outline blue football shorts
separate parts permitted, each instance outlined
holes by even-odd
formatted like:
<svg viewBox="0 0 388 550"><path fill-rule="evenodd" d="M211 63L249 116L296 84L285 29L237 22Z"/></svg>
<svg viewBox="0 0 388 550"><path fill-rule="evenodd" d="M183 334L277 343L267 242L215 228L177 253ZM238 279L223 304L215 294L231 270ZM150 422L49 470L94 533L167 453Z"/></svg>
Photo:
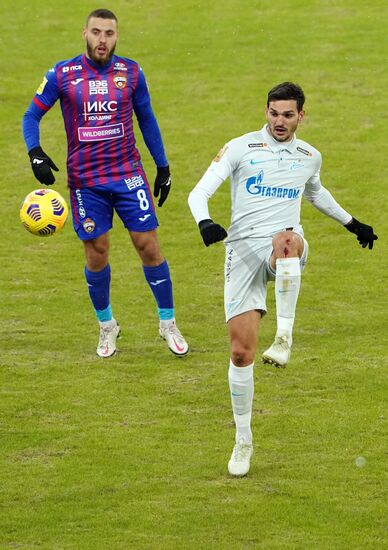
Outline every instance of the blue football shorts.
<svg viewBox="0 0 388 550"><path fill-rule="evenodd" d="M144 232L156 229L158 224L151 192L145 174L142 172L135 175L132 175L124 180L110 184L93 186L80 189L70 188L70 199L74 229L79 239L84 240L94 239L107 232L112 228L114 212L118 215L127 229L136 232Z"/></svg>

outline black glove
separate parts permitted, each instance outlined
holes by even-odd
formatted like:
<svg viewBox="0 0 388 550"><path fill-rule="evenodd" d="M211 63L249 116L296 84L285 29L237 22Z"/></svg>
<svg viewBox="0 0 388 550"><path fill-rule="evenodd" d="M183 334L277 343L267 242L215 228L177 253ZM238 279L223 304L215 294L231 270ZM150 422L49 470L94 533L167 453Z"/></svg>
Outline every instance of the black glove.
<svg viewBox="0 0 388 550"><path fill-rule="evenodd" d="M364 249L369 244L369 250L373 248L374 241L378 239L377 235L375 235L371 226L362 223L353 217L351 222L345 226L346 229L356 235L358 241Z"/></svg>
<svg viewBox="0 0 388 550"><path fill-rule="evenodd" d="M51 185L55 182L55 178L52 170L58 171L59 170L52 160L46 155L40 146L34 148L29 151L29 155L32 168L35 178L41 183L47 185Z"/></svg>
<svg viewBox="0 0 388 550"><path fill-rule="evenodd" d="M212 219L206 219L199 222L198 226L204 243L207 247L211 244L224 240L227 236L227 232L223 227L218 224L214 223Z"/></svg>
<svg viewBox="0 0 388 550"><path fill-rule="evenodd" d="M158 202L158 206L161 207L167 198L170 191L171 186L171 182L170 171L168 164L166 167L157 167L157 174L155 179L154 188L154 197L160 197Z"/></svg>

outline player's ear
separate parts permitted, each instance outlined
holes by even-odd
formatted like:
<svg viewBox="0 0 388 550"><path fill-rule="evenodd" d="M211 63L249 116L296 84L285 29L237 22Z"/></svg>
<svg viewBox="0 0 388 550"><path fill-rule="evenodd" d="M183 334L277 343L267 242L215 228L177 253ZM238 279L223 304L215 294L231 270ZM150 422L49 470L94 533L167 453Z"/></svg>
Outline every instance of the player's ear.
<svg viewBox="0 0 388 550"><path fill-rule="evenodd" d="M298 116L299 122L302 122L304 119L305 115L305 111L304 110L300 110L302 111L299 111Z"/></svg>

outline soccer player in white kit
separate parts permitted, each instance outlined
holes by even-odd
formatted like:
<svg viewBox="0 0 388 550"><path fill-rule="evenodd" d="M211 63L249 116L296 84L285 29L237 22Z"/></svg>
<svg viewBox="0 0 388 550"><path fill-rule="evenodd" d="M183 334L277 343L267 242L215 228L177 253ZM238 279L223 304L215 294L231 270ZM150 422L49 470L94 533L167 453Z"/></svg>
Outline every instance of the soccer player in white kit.
<svg viewBox="0 0 388 550"><path fill-rule="evenodd" d="M189 196L189 205L206 246L224 240L226 249L225 266L224 305L231 345L230 362L228 374L233 413L236 427L236 441L228 466L229 474L242 477L248 473L253 450L251 426L251 417L254 386L253 371L260 320L266 312L266 289L268 281L275 281L277 330L274 342L262 355L263 362L284 368L290 360L293 327L302 271L307 261L308 247L300 221L300 212L302 195L319 210L344 226L355 235L362 246L371 249L377 237L371 227L358 221L340 206L320 181L321 155L314 147L296 137L295 132L305 114L303 108L305 99L303 90L295 83L285 82L276 86L268 93L266 113L267 124L259 131L251 132L230 141L223 147ZM213 222L209 213L208 201L224 180L230 178L232 214L228 232L221 226Z"/></svg>

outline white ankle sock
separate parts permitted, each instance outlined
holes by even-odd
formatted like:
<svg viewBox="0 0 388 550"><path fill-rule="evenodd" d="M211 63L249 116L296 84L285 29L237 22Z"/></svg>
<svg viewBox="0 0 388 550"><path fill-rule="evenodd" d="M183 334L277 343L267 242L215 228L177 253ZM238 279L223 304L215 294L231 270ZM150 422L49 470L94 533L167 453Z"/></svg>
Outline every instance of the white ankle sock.
<svg viewBox="0 0 388 550"><path fill-rule="evenodd" d="M252 440L251 423L252 407L254 388L253 369L254 363L244 367L237 367L230 361L228 376L231 396L233 414L236 427L236 442L243 438L247 444L251 444Z"/></svg>
<svg viewBox="0 0 388 550"><path fill-rule="evenodd" d="M300 289L301 279L300 261L298 257L291 258L278 258L276 261L276 269L275 290L277 317L277 336L287 335L291 345L292 342L292 333L295 317L296 306Z"/></svg>

